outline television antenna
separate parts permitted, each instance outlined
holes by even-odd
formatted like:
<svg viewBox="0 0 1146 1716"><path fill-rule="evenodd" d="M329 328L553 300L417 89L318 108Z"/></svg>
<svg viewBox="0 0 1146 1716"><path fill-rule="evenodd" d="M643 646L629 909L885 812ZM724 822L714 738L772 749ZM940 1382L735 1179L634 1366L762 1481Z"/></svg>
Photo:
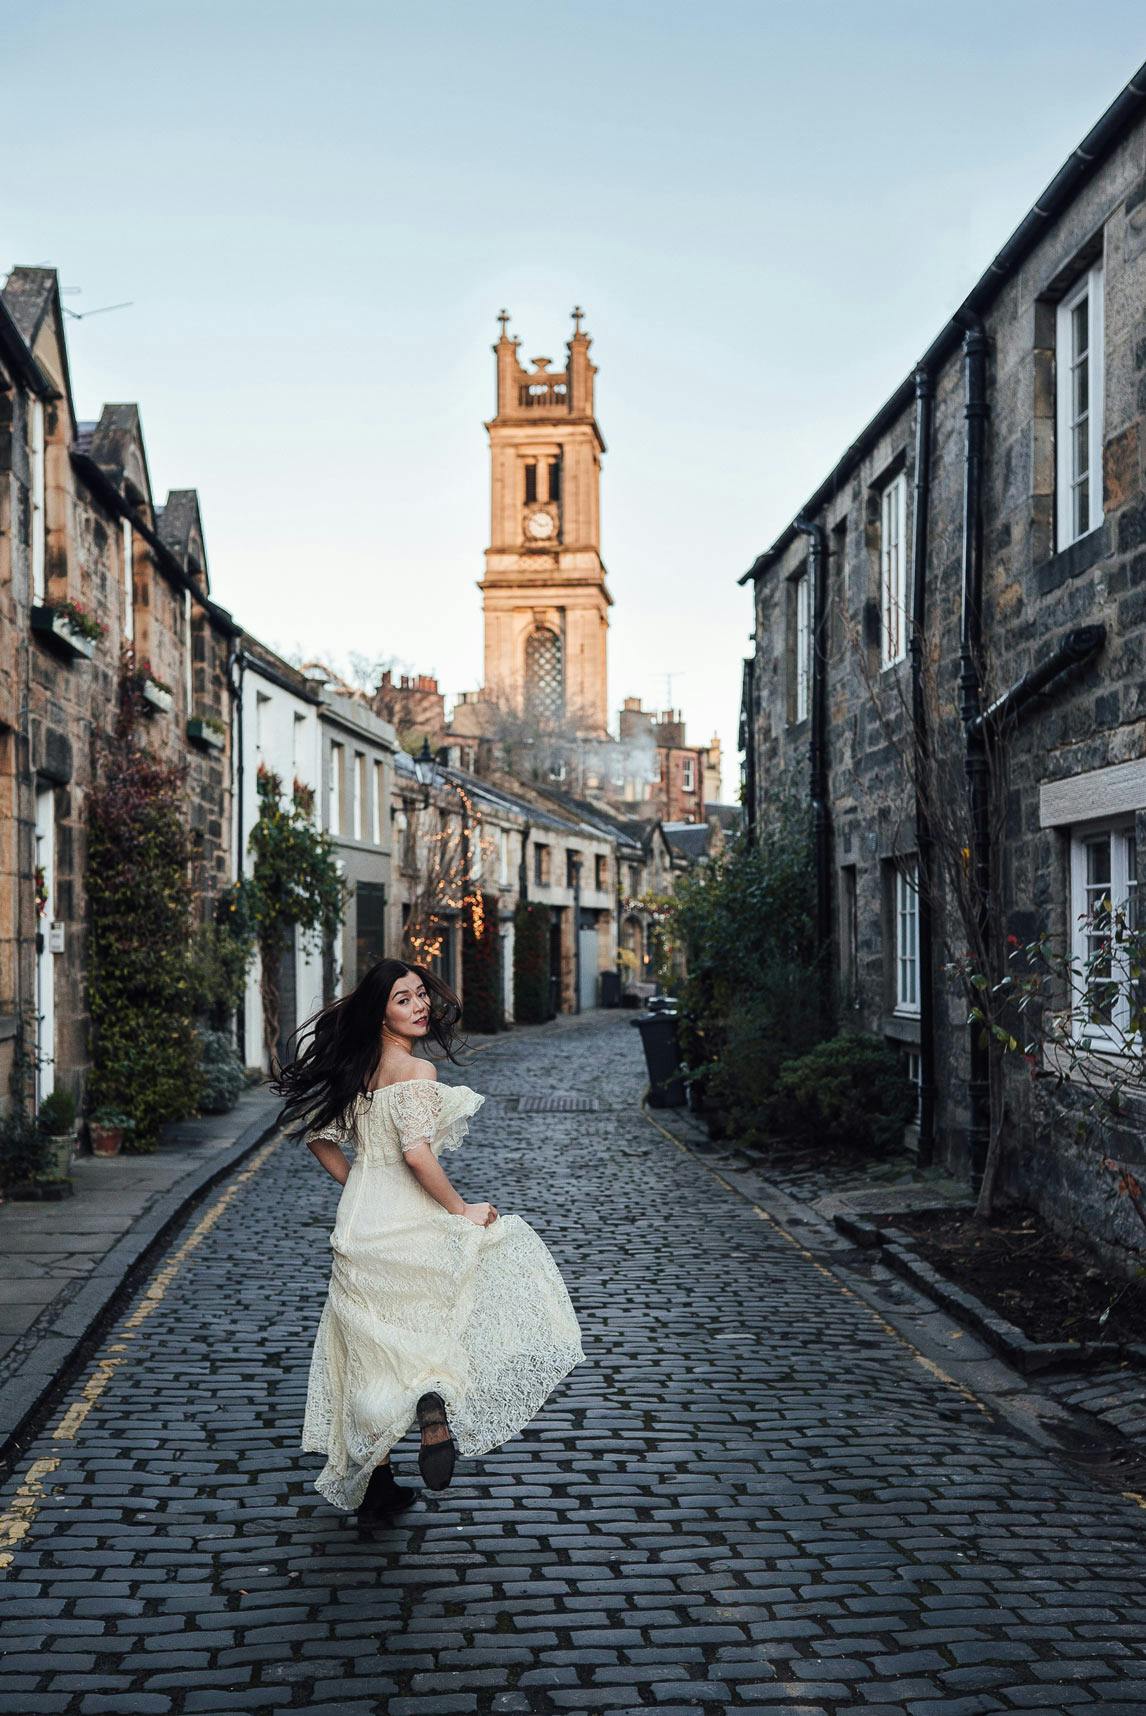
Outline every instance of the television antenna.
<svg viewBox="0 0 1146 1716"><path fill-rule="evenodd" d="M666 707L672 710L675 706L673 700L673 680L683 676L687 670L673 670L662 675L666 689Z"/></svg>
<svg viewBox="0 0 1146 1716"><path fill-rule="evenodd" d="M134 301L126 301L119 303L90 309L86 311L76 311L65 305L61 306L65 315L75 319L85 319L89 317L107 313L123 308L132 307Z"/></svg>

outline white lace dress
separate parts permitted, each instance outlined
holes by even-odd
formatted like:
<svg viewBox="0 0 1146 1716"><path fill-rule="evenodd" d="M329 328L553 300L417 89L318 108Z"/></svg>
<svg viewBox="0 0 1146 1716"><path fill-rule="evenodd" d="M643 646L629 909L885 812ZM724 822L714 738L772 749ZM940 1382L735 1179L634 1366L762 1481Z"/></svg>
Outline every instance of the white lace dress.
<svg viewBox="0 0 1146 1716"><path fill-rule="evenodd" d="M357 1100L348 1135L330 1127L309 1136L355 1145L355 1154L331 1231L332 1269L311 1358L301 1448L327 1456L314 1487L335 1507L357 1509L376 1463L415 1425L417 1399L429 1389L441 1394L459 1456L481 1456L522 1430L561 1380L585 1358L577 1316L554 1258L535 1230L518 1214L502 1214L487 1228L446 1210L419 1185L402 1152L427 1141L436 1156L458 1148L484 1098L466 1087L413 1079L383 1087Z"/></svg>

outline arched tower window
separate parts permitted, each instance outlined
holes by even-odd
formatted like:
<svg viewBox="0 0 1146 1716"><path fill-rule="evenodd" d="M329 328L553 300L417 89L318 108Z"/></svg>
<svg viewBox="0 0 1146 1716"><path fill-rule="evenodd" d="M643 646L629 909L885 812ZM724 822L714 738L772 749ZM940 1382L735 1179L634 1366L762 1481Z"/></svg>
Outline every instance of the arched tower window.
<svg viewBox="0 0 1146 1716"><path fill-rule="evenodd" d="M546 627L537 627L528 636L525 647L525 700L527 713L541 723L548 725L559 722L564 712L563 670L561 639L556 632Z"/></svg>

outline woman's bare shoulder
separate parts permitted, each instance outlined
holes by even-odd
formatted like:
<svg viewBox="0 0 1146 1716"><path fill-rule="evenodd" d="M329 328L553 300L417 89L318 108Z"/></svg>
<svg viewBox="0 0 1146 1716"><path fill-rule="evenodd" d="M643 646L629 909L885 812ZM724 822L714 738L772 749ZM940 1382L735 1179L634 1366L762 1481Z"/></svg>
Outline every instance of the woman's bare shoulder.
<svg viewBox="0 0 1146 1716"><path fill-rule="evenodd" d="M388 1085L430 1081L437 1081L437 1070L433 1063L426 1061L414 1060L408 1069L404 1067L398 1075L388 1081Z"/></svg>

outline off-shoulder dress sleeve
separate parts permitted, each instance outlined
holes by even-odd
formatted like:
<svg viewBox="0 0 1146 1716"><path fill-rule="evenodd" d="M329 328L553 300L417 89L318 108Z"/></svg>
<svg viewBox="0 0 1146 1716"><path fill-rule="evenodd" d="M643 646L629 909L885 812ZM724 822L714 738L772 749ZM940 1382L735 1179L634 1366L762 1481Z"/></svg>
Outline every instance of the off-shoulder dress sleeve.
<svg viewBox="0 0 1146 1716"><path fill-rule="evenodd" d="M403 1152L422 1144L431 1144L437 1132L442 1105L442 1089L432 1080L409 1079L393 1086L393 1117Z"/></svg>
<svg viewBox="0 0 1146 1716"><path fill-rule="evenodd" d="M393 1086L393 1118L403 1153L422 1143L429 1144L435 1156L458 1149L468 1131L468 1120L484 1102L484 1098L466 1087L443 1086L433 1081L409 1080Z"/></svg>
<svg viewBox="0 0 1146 1716"><path fill-rule="evenodd" d="M352 1114L349 1123L336 1119L306 1134L306 1142L330 1141L343 1146L356 1147L357 1142L355 1122Z"/></svg>

